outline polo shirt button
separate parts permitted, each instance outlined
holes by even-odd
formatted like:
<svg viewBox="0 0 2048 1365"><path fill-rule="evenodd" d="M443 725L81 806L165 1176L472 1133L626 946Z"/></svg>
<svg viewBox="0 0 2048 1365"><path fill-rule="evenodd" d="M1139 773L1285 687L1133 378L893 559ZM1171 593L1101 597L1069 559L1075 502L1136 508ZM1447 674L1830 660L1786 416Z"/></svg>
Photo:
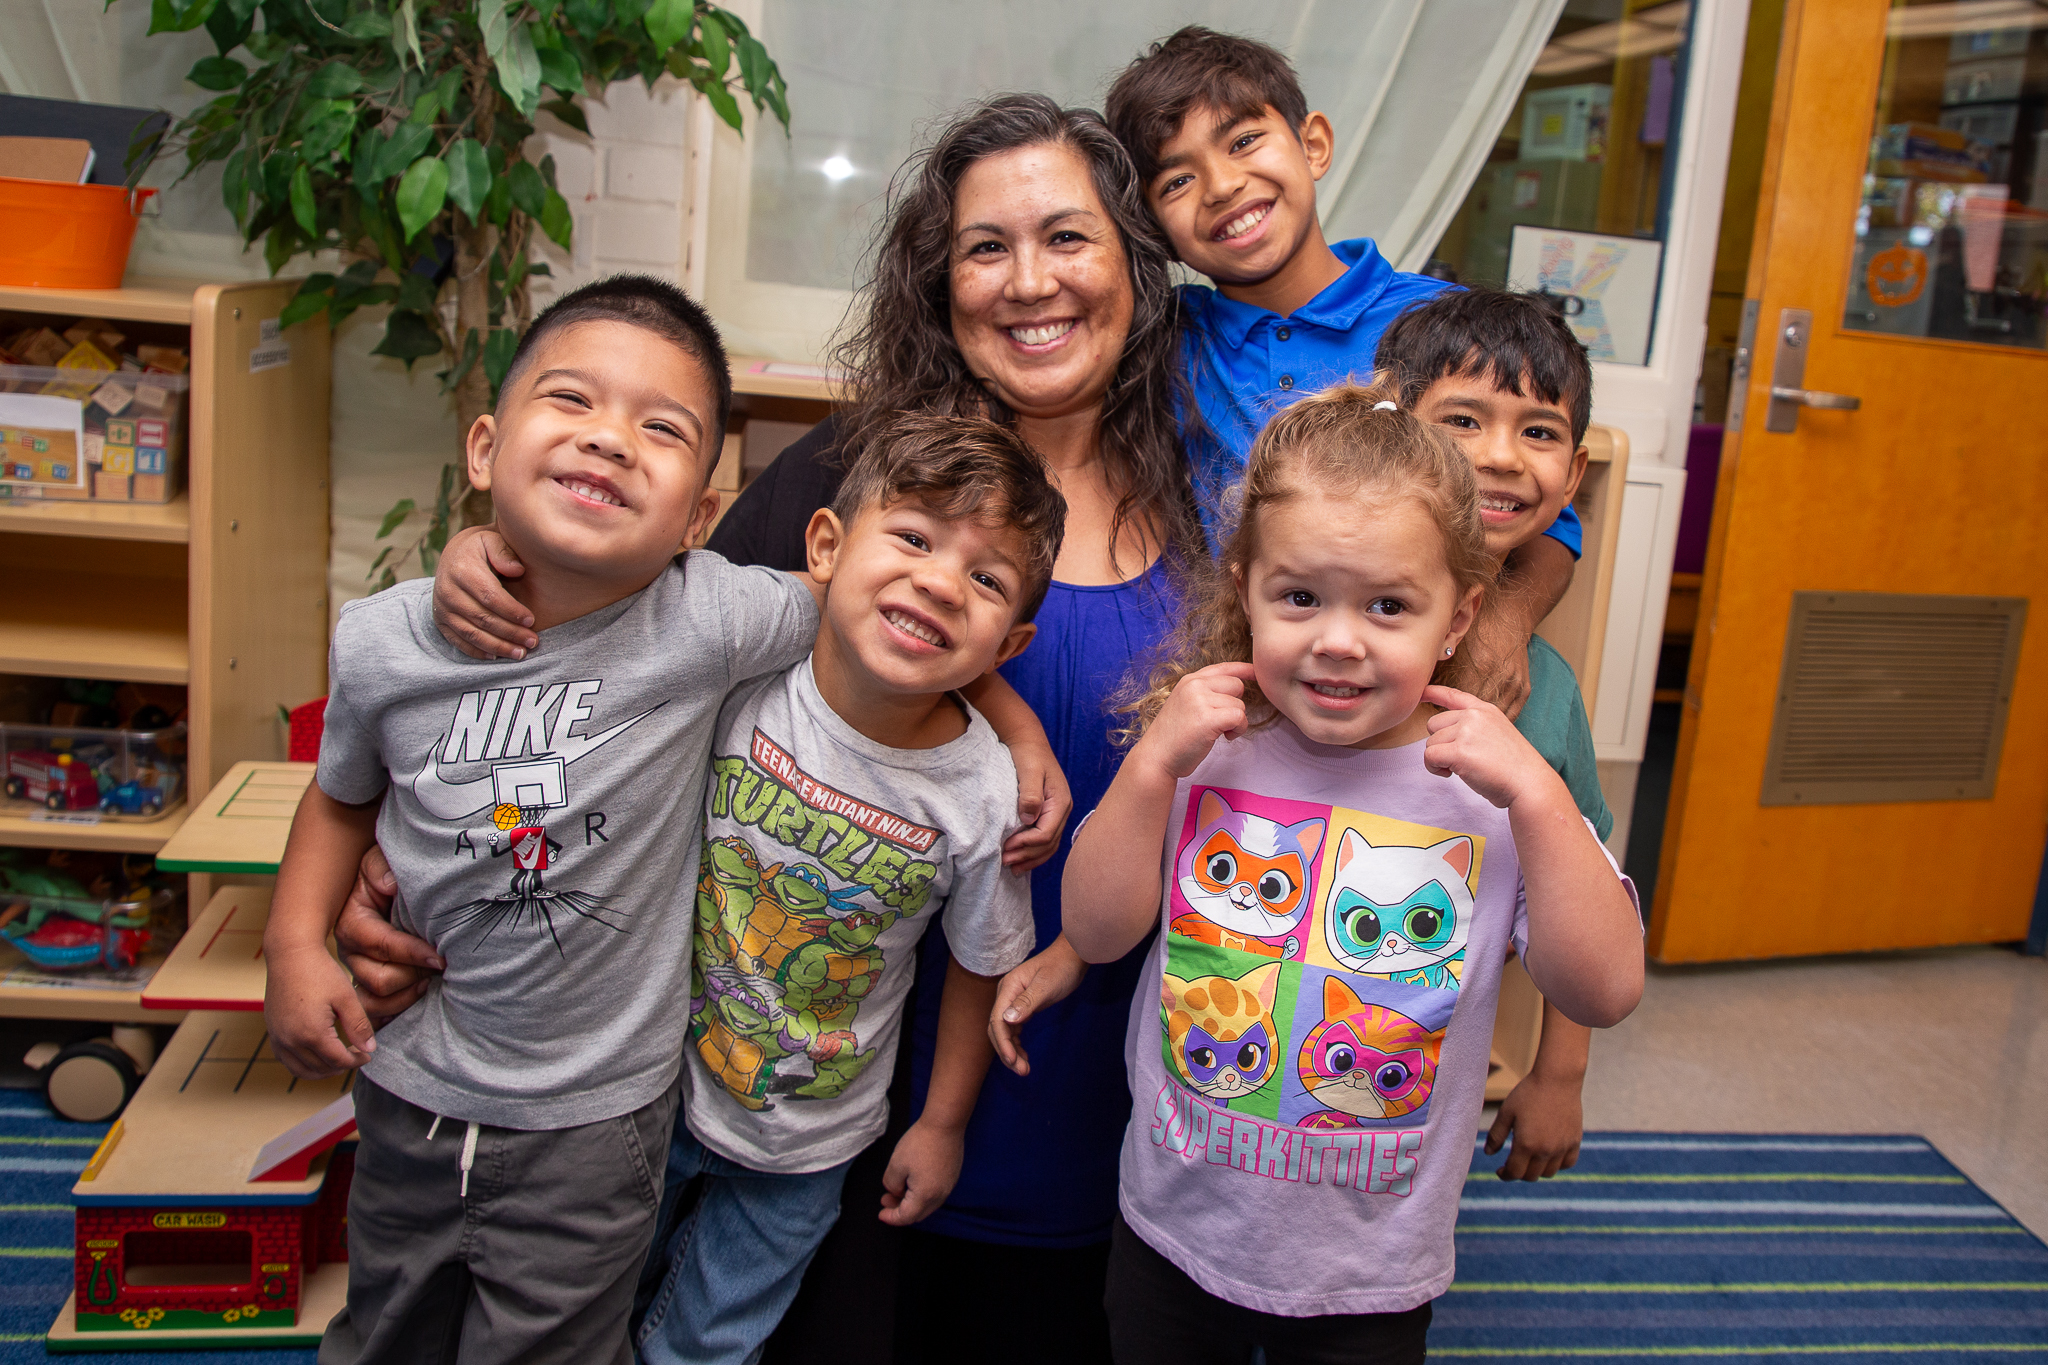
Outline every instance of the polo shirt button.
<svg viewBox="0 0 2048 1365"><path fill-rule="evenodd" d="M1284 342L1290 339L1291 335L1291 329L1284 327L1277 329L1276 336L1278 340Z"/></svg>
<svg viewBox="0 0 2048 1365"><path fill-rule="evenodd" d="M1283 374L1278 381L1279 386L1283 391L1290 390L1293 386L1293 380L1291 376Z"/></svg>

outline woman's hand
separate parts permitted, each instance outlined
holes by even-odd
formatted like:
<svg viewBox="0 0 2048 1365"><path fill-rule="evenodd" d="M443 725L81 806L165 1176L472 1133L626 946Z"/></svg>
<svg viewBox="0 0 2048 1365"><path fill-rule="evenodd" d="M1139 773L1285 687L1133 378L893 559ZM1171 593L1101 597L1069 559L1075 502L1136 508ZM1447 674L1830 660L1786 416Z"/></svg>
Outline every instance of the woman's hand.
<svg viewBox="0 0 2048 1365"><path fill-rule="evenodd" d="M1562 789L1562 781L1497 706L1472 695L1439 684L1423 690L1421 700L1443 709L1427 721L1429 732L1424 751L1425 766L1441 778L1455 775L1497 807L1507 809L1520 798L1537 790Z"/></svg>
<svg viewBox="0 0 2048 1365"><path fill-rule="evenodd" d="M1002 857L1004 866L1017 875L1026 874L1056 854L1074 803L1063 772L1049 745L1041 740L1035 743L1022 740L1010 750L1019 782L1019 818L1025 823L1004 842Z"/></svg>
<svg viewBox="0 0 2048 1365"><path fill-rule="evenodd" d="M539 643L531 629L534 619L531 613L506 591L500 579L521 577L525 568L502 537L490 527L470 527L456 534L444 549L435 574L433 597L435 623L446 639L466 655L481 659L521 659Z"/></svg>
<svg viewBox="0 0 2048 1365"><path fill-rule="evenodd" d="M334 935L348 973L354 979L357 1002L374 1025L380 1027L412 1005L426 992L434 973L445 969L445 961L423 940L393 927L388 921L397 884L381 848L373 845L363 856L356 881L335 924Z"/></svg>
<svg viewBox="0 0 2048 1365"><path fill-rule="evenodd" d="M1218 740L1242 736L1248 724L1244 696L1247 683L1254 679L1253 665L1247 661L1212 664L1182 678L1131 754L1177 782L1194 772Z"/></svg>
<svg viewBox="0 0 2048 1365"><path fill-rule="evenodd" d="M989 1036L1001 1061L1020 1077L1030 1075L1029 1059L1020 1039L1023 1024L1037 1012L1066 998L1081 983L1089 965L1080 958L1062 933L1048 948L1028 959L1001 978L988 1025Z"/></svg>

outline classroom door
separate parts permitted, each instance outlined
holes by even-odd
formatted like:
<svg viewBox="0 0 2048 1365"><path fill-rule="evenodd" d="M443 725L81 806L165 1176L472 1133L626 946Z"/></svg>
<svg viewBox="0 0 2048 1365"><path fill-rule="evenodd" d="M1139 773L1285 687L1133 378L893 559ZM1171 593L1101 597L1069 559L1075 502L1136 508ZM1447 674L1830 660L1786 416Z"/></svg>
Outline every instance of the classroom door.
<svg viewBox="0 0 2048 1365"><path fill-rule="evenodd" d="M2048 353L2041 348L2048 277L2048 9L2034 4L1792 0L1787 9L1746 305L1746 345L1737 365L1648 947L1659 961L1703 961L2020 939L2025 934L2048 826Z"/></svg>

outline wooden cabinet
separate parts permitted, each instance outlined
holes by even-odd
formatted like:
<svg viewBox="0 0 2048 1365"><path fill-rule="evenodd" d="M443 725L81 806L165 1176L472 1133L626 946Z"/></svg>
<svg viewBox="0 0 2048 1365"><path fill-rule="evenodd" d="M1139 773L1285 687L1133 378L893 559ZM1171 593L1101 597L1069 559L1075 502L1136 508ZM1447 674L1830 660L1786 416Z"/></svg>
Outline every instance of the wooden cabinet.
<svg viewBox="0 0 2048 1365"><path fill-rule="evenodd" d="M252 370L251 355L296 288L296 281L217 283L160 280L102 292L0 287L0 314L93 319L187 330L191 356L186 489L167 505L83 502L0 502L0 560L12 582L0 598L0 674L182 684L187 688L190 730L186 800L205 794L236 760L284 758L284 731L277 710L324 694L328 621L330 333L321 319L283 332L289 361ZM0 813L0 845L154 853L183 824L186 806L156 821L72 825ZM143 1017L133 993L0 986L0 1014L109 1019ZM189 904L194 915L206 903L206 879L195 877Z"/></svg>

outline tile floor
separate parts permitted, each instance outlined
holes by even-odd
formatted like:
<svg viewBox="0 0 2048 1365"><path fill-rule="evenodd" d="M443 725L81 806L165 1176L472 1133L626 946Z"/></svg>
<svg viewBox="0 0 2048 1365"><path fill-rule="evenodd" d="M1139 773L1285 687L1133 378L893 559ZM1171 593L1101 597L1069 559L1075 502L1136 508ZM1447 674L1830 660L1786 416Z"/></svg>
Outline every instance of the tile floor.
<svg viewBox="0 0 2048 1365"><path fill-rule="evenodd" d="M1642 1003L1622 1026L1595 1036L1585 1095L1585 1126L1590 1130L1920 1134L2035 1233L2048 1239L2048 961L2001 948L1964 948L1697 967L1652 967Z"/></svg>

